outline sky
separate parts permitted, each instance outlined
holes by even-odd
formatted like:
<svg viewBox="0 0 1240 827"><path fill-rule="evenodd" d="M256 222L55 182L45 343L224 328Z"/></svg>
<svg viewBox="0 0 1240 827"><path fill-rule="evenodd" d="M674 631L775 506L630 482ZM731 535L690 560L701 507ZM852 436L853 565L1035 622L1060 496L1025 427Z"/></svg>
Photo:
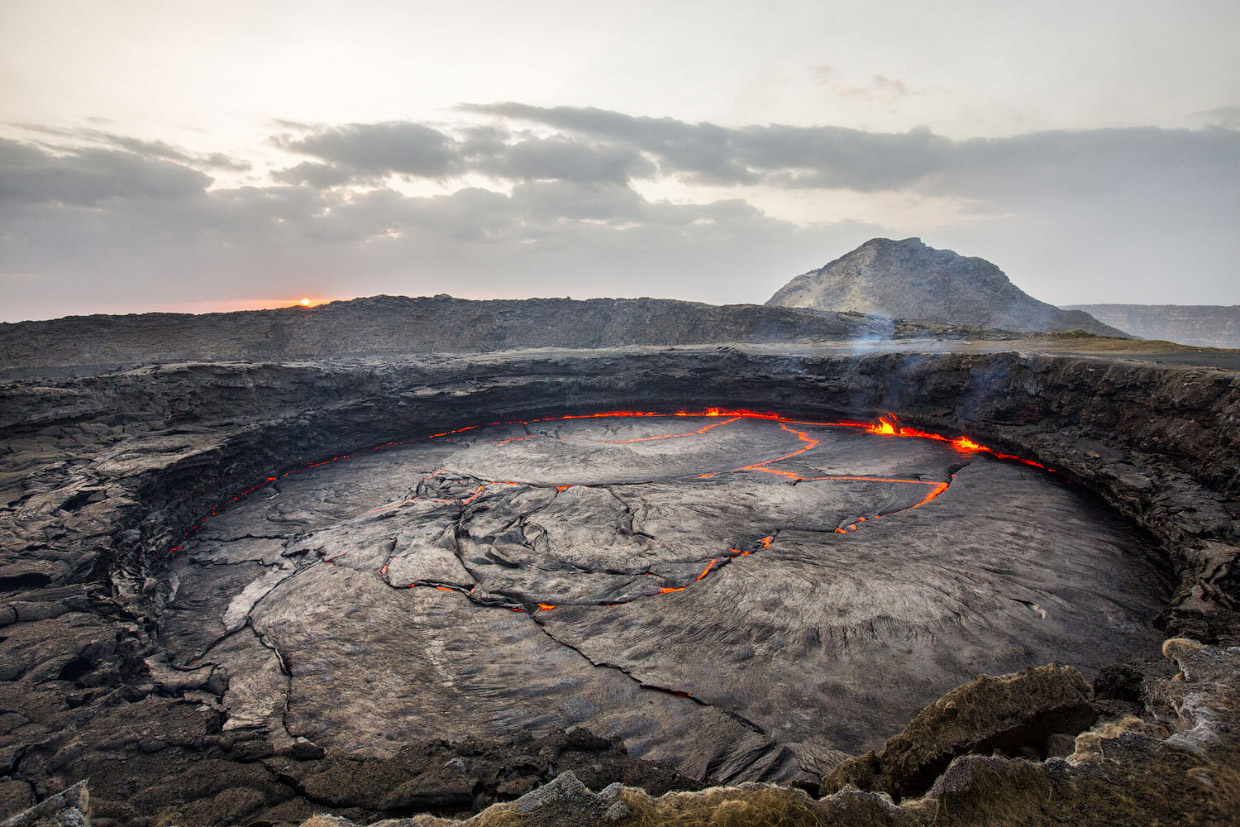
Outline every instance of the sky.
<svg viewBox="0 0 1240 827"><path fill-rule="evenodd" d="M820 267L873 237L910 238L994 262L1031 296L1054 303L1240 304L1240 3L1230 0L975 1L837 0L421 2L379 1L0 0L0 322L91 313L231 310L379 294L481 298L648 296L719 303L762 302L795 275Z"/></svg>

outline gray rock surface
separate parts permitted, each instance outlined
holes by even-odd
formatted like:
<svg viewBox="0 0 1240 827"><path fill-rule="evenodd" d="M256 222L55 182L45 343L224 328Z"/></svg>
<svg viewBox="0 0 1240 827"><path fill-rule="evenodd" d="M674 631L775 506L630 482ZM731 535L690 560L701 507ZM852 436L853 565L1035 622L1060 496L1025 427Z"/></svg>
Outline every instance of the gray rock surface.
<svg viewBox="0 0 1240 827"><path fill-rule="evenodd" d="M1081 330L1103 336L1125 336L1125 332L1107 325L1080 310L1063 310L1034 299L1015 286L997 266L981 258L961 256L952 251L931 248L915 237L901 240L872 239L855 250L821 268L795 277L768 300L766 306L852 312L903 320L923 320L938 323L1022 331Z"/></svg>
<svg viewBox="0 0 1240 827"><path fill-rule="evenodd" d="M1093 304L1088 305L1064 306L1065 310L1086 312L1104 323L1143 338L1169 341L1191 346L1240 349L1240 306L1192 305Z"/></svg>

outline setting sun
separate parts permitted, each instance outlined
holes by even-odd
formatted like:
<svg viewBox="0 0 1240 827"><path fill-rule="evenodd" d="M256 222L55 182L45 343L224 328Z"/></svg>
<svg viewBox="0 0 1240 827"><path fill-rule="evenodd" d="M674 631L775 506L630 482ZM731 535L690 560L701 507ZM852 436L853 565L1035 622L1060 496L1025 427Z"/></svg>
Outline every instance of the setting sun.
<svg viewBox="0 0 1240 827"><path fill-rule="evenodd" d="M311 299L303 297L300 301L300 305L304 307L311 307Z"/></svg>

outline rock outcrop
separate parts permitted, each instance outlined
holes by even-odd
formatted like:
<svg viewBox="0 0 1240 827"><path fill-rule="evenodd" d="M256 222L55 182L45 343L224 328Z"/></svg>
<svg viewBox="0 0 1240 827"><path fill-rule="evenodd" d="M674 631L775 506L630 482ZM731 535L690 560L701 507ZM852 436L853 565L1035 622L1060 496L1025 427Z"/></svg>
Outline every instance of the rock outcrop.
<svg viewBox="0 0 1240 827"><path fill-rule="evenodd" d="M1063 310L1086 312L1104 323L1121 329L1141 338L1163 340L1191 346L1240 349L1240 306L1194 305L1095 304L1067 306Z"/></svg>
<svg viewBox="0 0 1240 827"><path fill-rule="evenodd" d="M1055 736L1066 736L1069 741L1096 721L1097 714L1090 702L1090 688L1076 668L1049 665L998 678L984 675L948 693L920 713L903 732L887 741L882 750L851 758L835 768L823 782L822 793L831 794L850 784L861 789L887 793L897 800L923 795L956 757L969 754L989 755L996 752L1012 757L1046 759Z"/></svg>
<svg viewBox="0 0 1240 827"><path fill-rule="evenodd" d="M943 324L1022 331L1048 331L1081 330L1103 336L1125 336L1124 332L1104 324L1082 311L1063 310L1032 298L1015 286L997 266L981 258L961 256L952 251L931 248L915 237L901 240L872 239L855 250L821 268L795 277L768 300L767 306L861 313L905 320L923 320Z"/></svg>

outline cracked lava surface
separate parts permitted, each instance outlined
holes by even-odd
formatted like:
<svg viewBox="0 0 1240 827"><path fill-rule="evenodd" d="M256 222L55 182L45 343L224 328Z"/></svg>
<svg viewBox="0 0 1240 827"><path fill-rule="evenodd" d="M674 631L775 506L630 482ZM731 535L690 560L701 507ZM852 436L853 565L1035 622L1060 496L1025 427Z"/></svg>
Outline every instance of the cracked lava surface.
<svg viewBox="0 0 1240 827"><path fill-rule="evenodd" d="M823 773L843 754L877 746L930 700L983 672L998 674L1057 660L1092 669L1161 639L1152 624L1168 593L1151 544L1114 514L1034 464L897 424L817 423L770 415L712 410L709 414L603 414L464 428L305 467L262 482L199 525L176 551L169 573L175 592L164 614L164 645L180 668L222 668L229 676L227 728L269 725L351 753L389 754L413 738L461 739L576 724L623 739L631 753L719 782L795 779L802 770Z"/></svg>

